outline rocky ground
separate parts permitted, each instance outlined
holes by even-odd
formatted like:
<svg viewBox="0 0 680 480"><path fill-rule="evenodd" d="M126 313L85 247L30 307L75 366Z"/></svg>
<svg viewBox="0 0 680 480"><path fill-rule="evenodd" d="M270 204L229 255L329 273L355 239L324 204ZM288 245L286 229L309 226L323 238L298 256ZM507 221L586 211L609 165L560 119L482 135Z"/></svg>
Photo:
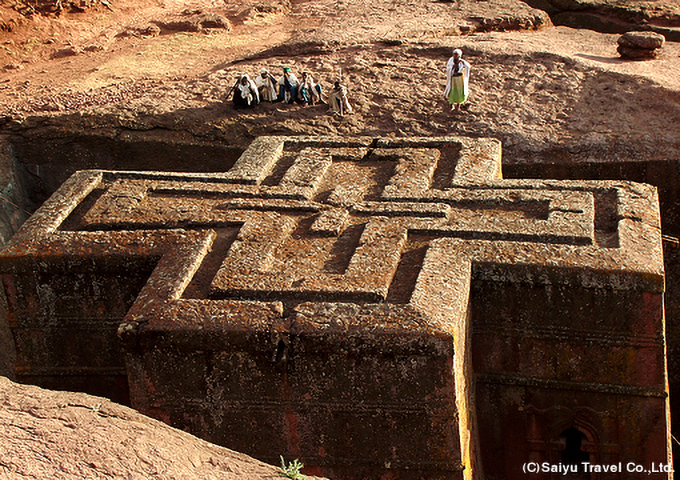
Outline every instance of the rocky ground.
<svg viewBox="0 0 680 480"><path fill-rule="evenodd" d="M37 479L114 479L131 480L156 479L274 480L286 478L279 469L222 447L216 446L102 398L79 393L53 392L36 387L19 385L0 376L0 436L3 440L0 452L0 479L32 478ZM306 477L311 480L318 477Z"/></svg>
<svg viewBox="0 0 680 480"><path fill-rule="evenodd" d="M355 0L217 2L210 0L190 2L120 0L95 4L82 13L21 16L12 31L0 33L5 71L0 77L0 120L5 131L34 129L48 125L71 129L108 128L176 131L244 146L260 134L443 135L495 136L503 139L506 163L543 160L598 161L678 156L680 130L674 127L680 118L680 44L667 42L658 60L646 62L622 61L616 52L617 35L552 26L547 15L516 0L456 1L412 0L408 2ZM255 75L264 65L277 72L285 65L312 72L326 90L340 74L348 85L355 114L342 117L329 115L325 106L305 107L269 103L247 112L235 111L224 98L240 72ZM463 114L450 114L442 95L445 65L453 47L461 47L472 66L470 106ZM218 27L192 31L208 13L224 20ZM676 3L663 4L671 19Z"/></svg>

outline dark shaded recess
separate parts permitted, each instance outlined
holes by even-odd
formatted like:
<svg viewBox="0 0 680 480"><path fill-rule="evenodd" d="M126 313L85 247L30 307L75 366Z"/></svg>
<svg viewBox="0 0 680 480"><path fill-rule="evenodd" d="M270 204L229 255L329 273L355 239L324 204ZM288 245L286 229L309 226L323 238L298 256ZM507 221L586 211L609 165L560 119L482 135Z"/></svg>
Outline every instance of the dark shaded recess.
<svg viewBox="0 0 680 480"><path fill-rule="evenodd" d="M555 164L525 164L503 165L503 178L526 179L590 180L626 180L651 184L658 188L659 194L663 234L680 237L680 206L678 202L678 196L680 192L680 167L677 161L630 162ZM611 229L617 219L612 218L610 213L607 217L603 217L597 221L602 223L595 226Z"/></svg>
<svg viewBox="0 0 680 480"><path fill-rule="evenodd" d="M293 164L296 157L292 155L287 155L289 156L285 156L279 160L270 174L263 180L262 185L269 186L277 186L287 171Z"/></svg>
<svg viewBox="0 0 680 480"><path fill-rule="evenodd" d="M73 135L64 138L14 137L10 140L18 164L21 169L20 175L28 179L27 183L29 187L28 197L34 203L33 210L40 206L58 187L76 171L88 169L182 172L212 173L228 171L244 150L216 143L181 142L149 139L124 139L116 137L89 135Z"/></svg>
<svg viewBox="0 0 680 480"><path fill-rule="evenodd" d="M591 30L603 33L623 33L631 31L649 31L661 34L669 41L680 42L680 19L678 15L668 14L653 16L654 12L641 9L635 5L617 4L590 3L577 0L524 0L529 6L545 11L550 17L554 25Z"/></svg>
<svg viewBox="0 0 680 480"><path fill-rule="evenodd" d="M441 156L433 176L432 187L434 189L442 189L450 187L454 176L456 167L460 156L461 146L459 145L455 144L453 145L448 145L442 148L441 149Z"/></svg>
<svg viewBox="0 0 680 480"><path fill-rule="evenodd" d="M589 453L582 450L582 443L585 438L585 434L573 427L571 427L563 432L560 437L560 440L566 444L561 456L562 463L566 465L576 465L581 468L583 462L588 463L590 458Z"/></svg>
<svg viewBox="0 0 680 480"><path fill-rule="evenodd" d="M16 375L17 381L55 390L78 391L109 398L116 402L129 405L129 390L122 347L117 334L117 328L143 288L158 262L159 258L116 256L63 261L43 262L26 266L37 285L43 286L51 292L54 304L43 304L40 299L17 298L22 305L36 302L40 309L38 316L30 313L24 318L20 307L16 306L14 338L19 366L21 362L23 348L33 348L36 332L44 336L44 348L38 357L43 364L37 366L41 370L46 368L45 374L37 374L33 371L18 371ZM49 373L53 367L59 370Z"/></svg>
<svg viewBox="0 0 680 480"><path fill-rule="evenodd" d="M366 225L362 223L350 226L340 235L329 252L329 256L324 265L324 270L326 273L339 274L344 274L349 266L351 259L359 244L360 239Z"/></svg>
<svg viewBox="0 0 680 480"><path fill-rule="evenodd" d="M204 258L201 265L183 294L183 298L190 299L207 299L209 295L210 284L217 273L227 255L230 248L238 234L240 227L225 227L213 229L217 232L217 237L214 242L209 253Z"/></svg>
<svg viewBox="0 0 680 480"><path fill-rule="evenodd" d="M364 200L369 201L379 201L381 195L385 187L393 175L397 162L372 162L366 161L361 164L362 167L370 168L371 167L376 167L373 173L370 177L370 187L367 191Z"/></svg>
<svg viewBox="0 0 680 480"><path fill-rule="evenodd" d="M85 214L93 207L101 196L105 194L106 190L105 188L96 188L82 201L77 205L73 211L59 227L59 231L71 231L86 230L88 226L83 224L82 219Z"/></svg>
<svg viewBox="0 0 680 480"><path fill-rule="evenodd" d="M433 238L423 236L419 236L411 235L400 260L392 282L386 299L387 303L404 304L408 304L414 289L428 249L429 243Z"/></svg>
<svg viewBox="0 0 680 480"><path fill-rule="evenodd" d="M292 290L287 290L272 292L245 288L243 289L231 289L227 291L215 289L211 289L209 296L211 300L234 300L263 301L267 302L280 301L284 304L284 312L292 312L292 307L297 304L306 302L319 303L327 302L364 304L377 303L383 303L383 299L379 293L369 292L338 292L316 291L310 290L303 292L299 292Z"/></svg>

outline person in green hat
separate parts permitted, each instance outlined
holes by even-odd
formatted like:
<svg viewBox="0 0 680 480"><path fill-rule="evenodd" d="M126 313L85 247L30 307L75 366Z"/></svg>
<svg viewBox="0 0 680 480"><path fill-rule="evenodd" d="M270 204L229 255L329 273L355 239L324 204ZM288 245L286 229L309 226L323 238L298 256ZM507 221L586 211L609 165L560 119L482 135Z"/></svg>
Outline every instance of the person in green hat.
<svg viewBox="0 0 680 480"><path fill-rule="evenodd" d="M295 75L291 71L290 67L283 67L283 74L279 80L279 99L287 103L291 103L296 102L299 85L299 81Z"/></svg>

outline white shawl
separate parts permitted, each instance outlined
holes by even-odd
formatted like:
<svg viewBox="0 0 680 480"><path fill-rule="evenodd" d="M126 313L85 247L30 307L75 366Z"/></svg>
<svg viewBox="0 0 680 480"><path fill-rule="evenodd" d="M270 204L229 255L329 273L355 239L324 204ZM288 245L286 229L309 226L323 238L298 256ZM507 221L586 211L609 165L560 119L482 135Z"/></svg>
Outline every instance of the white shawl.
<svg viewBox="0 0 680 480"><path fill-rule="evenodd" d="M255 81L258 91L262 86L268 90L270 99L276 99L278 93L274 83L270 77L268 71L266 78L262 78L261 74L256 77Z"/></svg>
<svg viewBox="0 0 680 480"><path fill-rule="evenodd" d="M468 93L468 88L470 68L470 64L461 58L459 58L458 67L457 72L454 72L455 65L453 56L448 60L447 69L447 80L446 87L444 93L444 97L448 98L451 88L453 74L462 72L464 77L464 94L467 99Z"/></svg>
<svg viewBox="0 0 680 480"><path fill-rule="evenodd" d="M245 99L250 95L259 103L259 93L256 85L254 81L247 75L243 75L239 81L238 87L241 93L241 97ZM247 84L245 86L241 83L244 76L247 80Z"/></svg>

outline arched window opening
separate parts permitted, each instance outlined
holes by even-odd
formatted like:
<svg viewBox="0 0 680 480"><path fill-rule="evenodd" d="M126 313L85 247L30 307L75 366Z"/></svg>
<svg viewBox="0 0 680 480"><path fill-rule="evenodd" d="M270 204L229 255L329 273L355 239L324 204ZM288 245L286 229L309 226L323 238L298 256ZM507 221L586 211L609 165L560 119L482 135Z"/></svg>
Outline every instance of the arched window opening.
<svg viewBox="0 0 680 480"><path fill-rule="evenodd" d="M564 444L564 449L561 453L561 463L567 466L571 466L568 471L571 473L587 473L584 464L590 463L590 453L582 449L582 443L586 438L585 434L574 427L571 427L560 434L560 439Z"/></svg>

